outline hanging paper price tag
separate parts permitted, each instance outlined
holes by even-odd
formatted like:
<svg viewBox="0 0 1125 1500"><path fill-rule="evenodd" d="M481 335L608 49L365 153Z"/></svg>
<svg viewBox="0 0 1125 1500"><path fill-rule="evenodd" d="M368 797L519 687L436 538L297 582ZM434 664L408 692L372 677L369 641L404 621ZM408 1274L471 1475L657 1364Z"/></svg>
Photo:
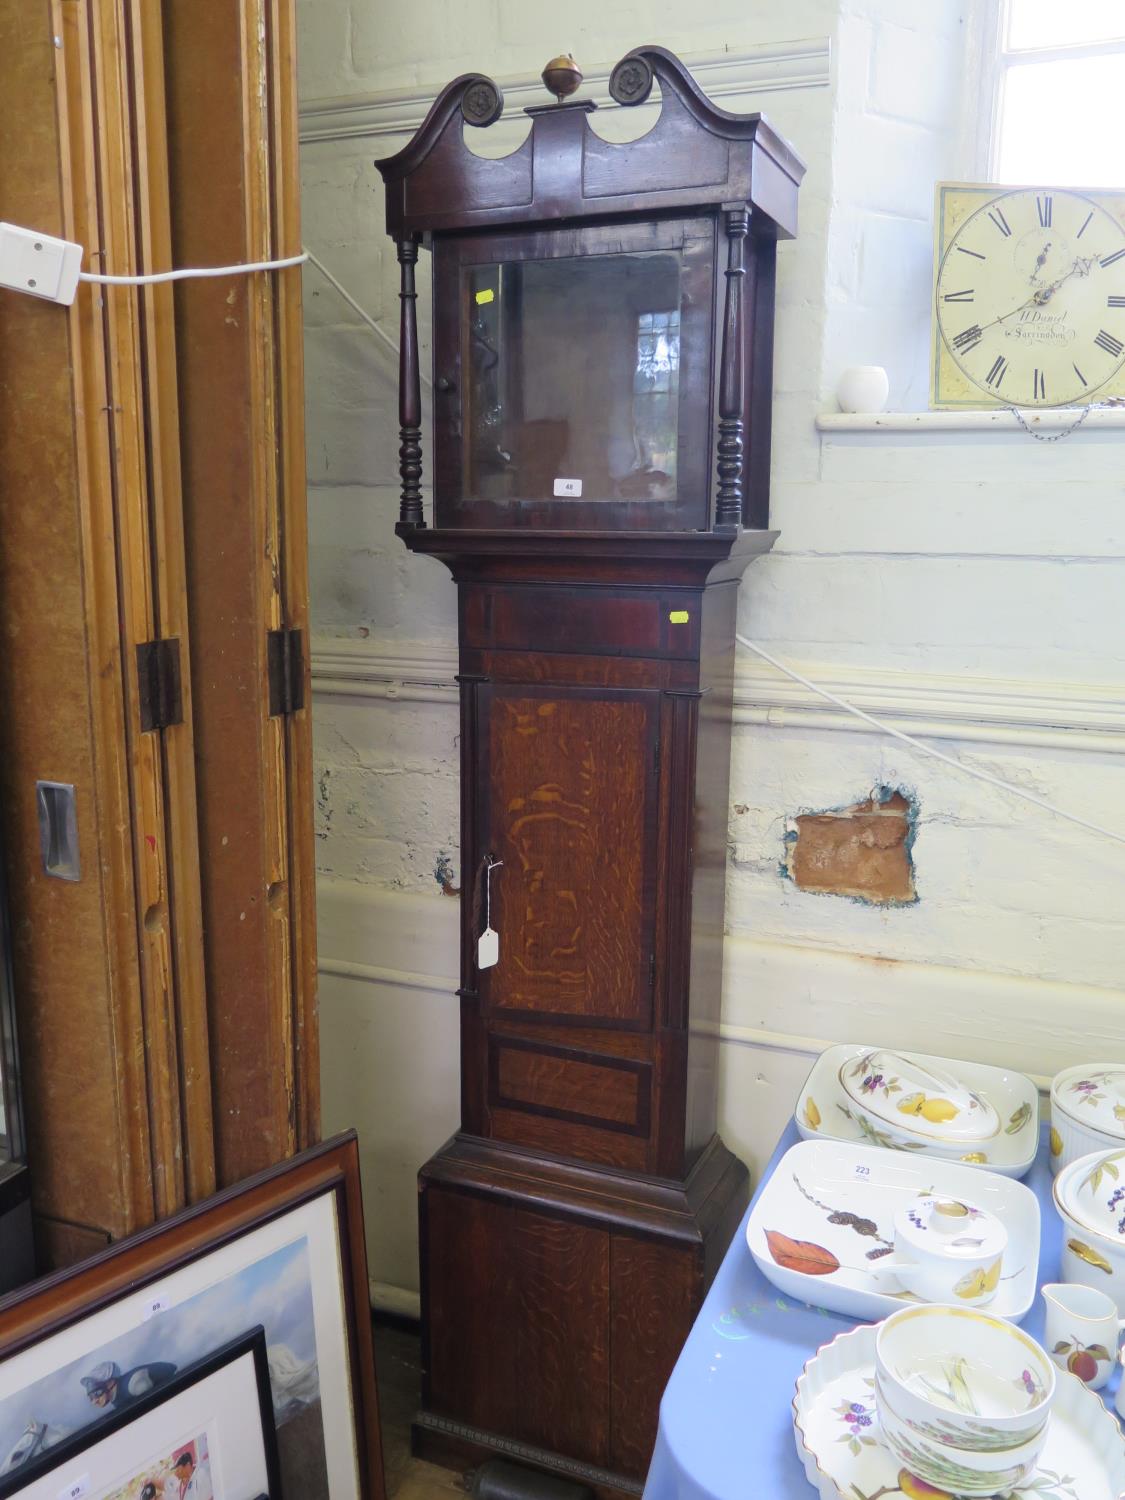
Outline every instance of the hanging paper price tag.
<svg viewBox="0 0 1125 1500"><path fill-rule="evenodd" d="M480 971L493 966L499 961L499 935L491 926L491 876L493 870L501 867L504 862L495 860L488 854L485 872L485 926L478 939L477 966Z"/></svg>

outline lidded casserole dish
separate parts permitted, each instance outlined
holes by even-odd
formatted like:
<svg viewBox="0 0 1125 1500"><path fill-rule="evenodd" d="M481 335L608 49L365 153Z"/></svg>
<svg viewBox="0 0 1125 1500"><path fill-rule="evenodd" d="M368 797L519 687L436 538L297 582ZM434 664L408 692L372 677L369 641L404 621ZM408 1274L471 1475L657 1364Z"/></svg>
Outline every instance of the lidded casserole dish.
<svg viewBox="0 0 1125 1500"><path fill-rule="evenodd" d="M1125 1063L1081 1064L1063 1070L1052 1080L1050 1147L1052 1170L1056 1174L1076 1159L1092 1152L1125 1148Z"/></svg>
<svg viewBox="0 0 1125 1500"><path fill-rule="evenodd" d="M840 1084L860 1119L901 1147L960 1157L966 1152L981 1148L1000 1132L1001 1122L994 1106L944 1070L881 1048L847 1060L838 1071Z"/></svg>
<svg viewBox="0 0 1125 1500"><path fill-rule="evenodd" d="M1053 1183L1053 1201L1063 1223L1062 1281L1090 1286L1108 1294L1117 1304L1119 1316L1125 1317L1125 1148L1107 1152L1094 1152L1075 1160L1060 1170Z"/></svg>

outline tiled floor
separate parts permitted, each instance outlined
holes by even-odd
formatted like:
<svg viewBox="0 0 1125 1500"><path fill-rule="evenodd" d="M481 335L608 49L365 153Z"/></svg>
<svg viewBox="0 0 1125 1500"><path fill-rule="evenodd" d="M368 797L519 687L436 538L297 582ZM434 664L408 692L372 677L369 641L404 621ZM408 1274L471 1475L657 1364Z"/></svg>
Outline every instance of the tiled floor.
<svg viewBox="0 0 1125 1500"><path fill-rule="evenodd" d="M454 1496L465 1500L460 1474L412 1457L410 1450L410 1424L420 1400L420 1345L417 1333L375 1322L374 1334L387 1495L388 1500L448 1500Z"/></svg>

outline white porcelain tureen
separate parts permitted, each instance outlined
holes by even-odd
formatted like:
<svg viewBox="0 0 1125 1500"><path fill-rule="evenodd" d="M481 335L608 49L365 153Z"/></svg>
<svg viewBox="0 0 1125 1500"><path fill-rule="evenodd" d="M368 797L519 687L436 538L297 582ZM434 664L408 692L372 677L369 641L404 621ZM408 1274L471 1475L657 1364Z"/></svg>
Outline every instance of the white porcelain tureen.
<svg viewBox="0 0 1125 1500"><path fill-rule="evenodd" d="M1050 1137L1052 1170L1057 1173L1079 1157L1094 1151L1104 1151L1117 1147L1125 1147L1125 1063L1081 1064L1064 1070L1054 1077L1051 1088L1051 1128Z"/></svg>
<svg viewBox="0 0 1125 1500"><path fill-rule="evenodd" d="M1057 1174L1053 1187L1054 1202L1063 1222L1062 1280L1094 1287L1115 1298L1120 1315L1125 1316L1125 1147L1110 1151L1093 1152L1070 1163Z"/></svg>

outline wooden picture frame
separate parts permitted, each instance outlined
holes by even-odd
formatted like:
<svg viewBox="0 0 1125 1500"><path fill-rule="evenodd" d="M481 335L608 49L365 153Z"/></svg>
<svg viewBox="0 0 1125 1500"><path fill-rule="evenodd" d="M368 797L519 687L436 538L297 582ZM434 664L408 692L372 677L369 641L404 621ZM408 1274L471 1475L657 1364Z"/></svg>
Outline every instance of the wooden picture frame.
<svg viewBox="0 0 1125 1500"><path fill-rule="evenodd" d="M174 1484L194 1482L193 1500L230 1496L230 1500L281 1500L280 1474L265 1332L260 1324L183 1370L128 1407L44 1451L39 1458L0 1479L0 1500L79 1500L90 1493L111 1500L149 1500L175 1494Z"/></svg>
<svg viewBox="0 0 1125 1500"><path fill-rule="evenodd" d="M128 1384L140 1370L171 1361L181 1366L212 1353L245 1327L262 1322L269 1351L283 1490L309 1500L383 1500L384 1486L373 1356L357 1140L350 1131L122 1241L78 1266L38 1281L0 1300L0 1475L10 1466L21 1443L23 1463L51 1445L50 1411L36 1412L36 1402L66 1403L60 1426L83 1428L99 1420L88 1413L106 1366L116 1367L127 1389L114 1392L107 1407L133 1397Z"/></svg>

